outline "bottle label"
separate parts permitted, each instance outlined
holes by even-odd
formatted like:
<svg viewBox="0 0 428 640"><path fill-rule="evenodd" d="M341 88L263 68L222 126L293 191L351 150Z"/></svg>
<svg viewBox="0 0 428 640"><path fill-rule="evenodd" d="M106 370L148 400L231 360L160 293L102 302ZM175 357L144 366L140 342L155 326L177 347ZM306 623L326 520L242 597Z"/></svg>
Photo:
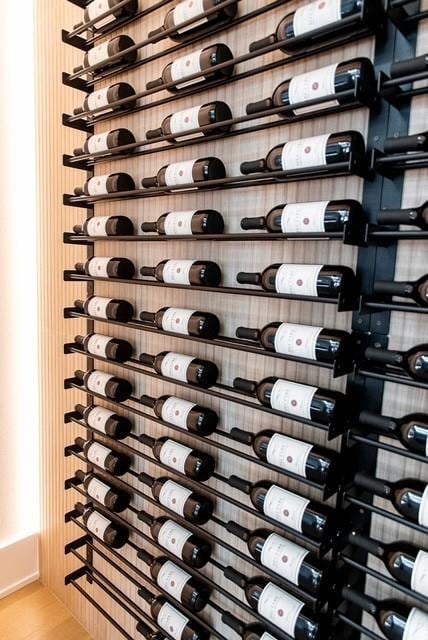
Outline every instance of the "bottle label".
<svg viewBox="0 0 428 640"><path fill-rule="evenodd" d="M297 620L304 603L298 600L273 584L269 583L263 590L258 603L258 613L267 619L273 624L292 637L294 637L294 632Z"/></svg>
<svg viewBox="0 0 428 640"><path fill-rule="evenodd" d="M263 506L264 514L297 531L302 532L302 522L305 511L310 501L302 497L288 491L280 487L273 485L266 494Z"/></svg>
<svg viewBox="0 0 428 640"><path fill-rule="evenodd" d="M185 0L176 6L173 11L173 23L177 26L186 21L203 13L204 13L204 9L203 0ZM208 17L203 17L195 22L193 22L186 26L177 29L177 33L181 34L200 25L201 25L208 21Z"/></svg>
<svg viewBox="0 0 428 640"><path fill-rule="evenodd" d="M107 310L108 306L113 299L100 297L98 296L93 296L89 301L87 306L88 314L91 316L101 318L108 318L107 314Z"/></svg>
<svg viewBox="0 0 428 640"><path fill-rule="evenodd" d="M194 357L172 352L168 352L163 358L161 366L161 374L166 377L171 378L185 382L187 382L187 369L194 359Z"/></svg>
<svg viewBox="0 0 428 640"><path fill-rule="evenodd" d="M324 222L326 209L330 201L323 201L321 202L312 202L287 204L284 208L281 217L281 229L283 233L290 233L325 232L325 224Z"/></svg>
<svg viewBox="0 0 428 640"><path fill-rule="evenodd" d="M108 49L109 45L109 41L106 42L95 47L88 51L87 55L88 65L89 66L95 65L104 61L109 58L109 53Z"/></svg>
<svg viewBox="0 0 428 640"><path fill-rule="evenodd" d="M90 196L102 195L106 195L108 193L107 184L108 179L110 175L105 175L101 176L96 176L90 179L87 184L88 192Z"/></svg>
<svg viewBox="0 0 428 640"><path fill-rule="evenodd" d="M88 220L87 225L87 234L90 236L107 236L107 224L110 219L110 216L94 216Z"/></svg>
<svg viewBox="0 0 428 640"><path fill-rule="evenodd" d="M299 103L323 98L327 96L335 94L335 77L338 64L334 64L317 70L296 76L291 79L289 87L289 100L291 105ZM337 106L341 104L336 100L326 102L322 103L300 108L293 110L294 115L302 115L324 109Z"/></svg>
<svg viewBox="0 0 428 640"><path fill-rule="evenodd" d="M204 136L204 132L198 132L185 136L180 136L181 133L189 130L198 128L201 126L198 117L201 106L198 106L176 112L171 116L170 125L171 133L177 137L179 137L183 140L187 139L191 139L195 137L200 137Z"/></svg>
<svg viewBox="0 0 428 640"><path fill-rule="evenodd" d="M89 20L95 20L101 15L110 9L109 0L94 0L87 6L88 16ZM115 20L114 14L110 14L104 18L96 21L96 27L99 28L104 26Z"/></svg>
<svg viewBox="0 0 428 640"><path fill-rule="evenodd" d="M102 277L109 278L108 271L108 265L111 259L112 258L106 257L95 257L89 260L88 271L90 276L97 277Z"/></svg>
<svg viewBox="0 0 428 640"><path fill-rule="evenodd" d="M157 617L157 621L160 627L170 635L175 640L182 640L182 635L189 621L188 619L168 603L165 603L160 610Z"/></svg>
<svg viewBox="0 0 428 640"><path fill-rule="evenodd" d="M105 505L105 500L106 496L111 489L105 484L99 480L94 478L90 480L87 490L88 495L99 502Z"/></svg>
<svg viewBox="0 0 428 640"><path fill-rule="evenodd" d="M111 450L97 442L93 442L88 449L86 456L88 461L101 467L105 467L105 462L107 458L111 453Z"/></svg>
<svg viewBox="0 0 428 640"><path fill-rule="evenodd" d="M186 502L192 493L192 491L170 480L167 480L162 487L159 494L159 502L164 506L168 508L182 516L184 516L184 507Z"/></svg>
<svg viewBox="0 0 428 640"><path fill-rule="evenodd" d="M161 546L173 554L177 557L182 558L182 554L184 546L187 541L193 534L170 519L168 520L161 526L158 536L158 541Z"/></svg>
<svg viewBox="0 0 428 640"><path fill-rule="evenodd" d="M175 211L168 213L165 219L164 226L166 235L191 235L192 233L191 223L196 210L190 211Z"/></svg>
<svg viewBox="0 0 428 640"><path fill-rule="evenodd" d="M428 636L428 614L416 608L412 608L407 620L404 631L403 640L425 640Z"/></svg>
<svg viewBox="0 0 428 640"><path fill-rule="evenodd" d="M261 636L260 640L276 640L276 638L270 634L266 632Z"/></svg>
<svg viewBox="0 0 428 640"><path fill-rule="evenodd" d="M428 553L424 551L419 551L416 558L414 567L412 572L411 581L411 589L427 597L428 597Z"/></svg>
<svg viewBox="0 0 428 640"><path fill-rule="evenodd" d="M422 499L418 515L418 521L421 526L428 528L428 485L427 485L422 496Z"/></svg>
<svg viewBox="0 0 428 640"><path fill-rule="evenodd" d="M106 373L101 371L95 370L88 377L86 385L88 390L98 394L106 395L106 388L108 383L114 376L111 374Z"/></svg>
<svg viewBox="0 0 428 640"><path fill-rule="evenodd" d="M202 49L201 49L186 56L179 58L172 63L171 70L171 77L174 82L178 81L190 75L201 72L202 70L200 62L200 57L202 53ZM178 88L183 88L196 83L201 82L202 77L198 77L175 85Z"/></svg>
<svg viewBox="0 0 428 640"><path fill-rule="evenodd" d="M283 264L278 269L275 280L275 287L277 292L282 294L308 296L314 297L318 297L317 286L317 281L323 265L289 264Z"/></svg>
<svg viewBox="0 0 428 640"><path fill-rule="evenodd" d="M97 512L92 512L89 516L86 523L87 529L93 534L97 537L102 540L106 530L112 524L109 520Z"/></svg>
<svg viewBox="0 0 428 640"><path fill-rule="evenodd" d="M163 314L162 319L162 330L185 335L189 335L188 324L191 317L195 312L195 310L191 310L178 308L169 307Z"/></svg>
<svg viewBox="0 0 428 640"><path fill-rule="evenodd" d="M305 557L308 555L309 551L282 537L277 534L273 533L266 540L263 546L261 557L261 564L297 586L300 569Z"/></svg>
<svg viewBox="0 0 428 640"><path fill-rule="evenodd" d="M272 464L303 477L306 477L306 465L308 457L314 446L278 433L272 436L269 442L267 450L267 461Z"/></svg>
<svg viewBox="0 0 428 640"><path fill-rule="evenodd" d="M185 585L191 577L191 575L180 568L171 561L168 561L162 565L157 577L157 584L168 593L177 600L180 601L181 595Z"/></svg>
<svg viewBox="0 0 428 640"><path fill-rule="evenodd" d="M293 30L296 37L312 31L341 20L342 19L341 10L341 0L331 0L321 1L318 0L296 10L293 19Z"/></svg>
<svg viewBox="0 0 428 640"><path fill-rule="evenodd" d="M160 452L160 461L167 466L185 474L185 464L188 457L192 452L192 449L175 441L168 439L162 446Z"/></svg>
<svg viewBox="0 0 428 640"><path fill-rule="evenodd" d="M165 283L190 285L190 270L194 263L194 260L168 260L163 267L163 280Z"/></svg>
<svg viewBox="0 0 428 640"><path fill-rule="evenodd" d="M169 423L187 430L187 418L190 412L196 405L194 403L175 397L171 396L163 403L161 412L162 420Z"/></svg>
<svg viewBox="0 0 428 640"><path fill-rule="evenodd" d="M327 144L330 134L326 134L321 136L317 136L295 140L286 143L283 147L281 161L283 170L293 170L311 167L316 167L327 164L326 153Z"/></svg>
<svg viewBox="0 0 428 640"><path fill-rule="evenodd" d="M107 422L115 413L103 407L99 406L94 406L90 411L87 417L87 424L91 427L100 431L104 433L106 432L106 426Z"/></svg>
<svg viewBox="0 0 428 640"><path fill-rule="evenodd" d="M316 346L319 335L322 331L322 327L315 327L297 324L287 323L282 323L276 332L274 342L275 351L278 353L305 358L313 360L316 360Z"/></svg>
<svg viewBox="0 0 428 640"><path fill-rule="evenodd" d="M107 133L102 133L94 135L89 138L87 143L88 147L88 151L90 154L108 150L108 137L111 132L105 132Z"/></svg>
<svg viewBox="0 0 428 640"><path fill-rule="evenodd" d="M273 386L271 393L270 403L272 408L278 411L291 414L309 419L311 419L311 403L317 389L311 386L281 379L278 379Z"/></svg>
<svg viewBox="0 0 428 640"><path fill-rule="evenodd" d="M95 91L87 96L88 109L92 110L109 104L108 97L108 92L110 87L106 87L106 88ZM96 114L100 115L107 112L111 110L111 108L101 111Z"/></svg>
<svg viewBox="0 0 428 640"><path fill-rule="evenodd" d="M107 357L107 348L112 339L111 337L98 334L93 334L89 339L87 345L87 349L90 354L94 355L98 355L103 357Z"/></svg>
<svg viewBox="0 0 428 640"><path fill-rule="evenodd" d="M194 183L193 174L193 168L196 161L193 160L183 162L173 163L168 166L165 172L165 181L167 186L174 186L178 185Z"/></svg>

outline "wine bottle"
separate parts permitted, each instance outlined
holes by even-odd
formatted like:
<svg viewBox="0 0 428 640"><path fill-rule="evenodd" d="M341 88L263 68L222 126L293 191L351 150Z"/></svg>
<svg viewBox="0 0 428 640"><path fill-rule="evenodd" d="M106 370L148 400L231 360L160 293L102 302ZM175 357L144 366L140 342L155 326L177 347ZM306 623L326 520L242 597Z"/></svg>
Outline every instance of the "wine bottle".
<svg viewBox="0 0 428 640"><path fill-rule="evenodd" d="M407 209L384 209L379 211L377 218L377 223L380 225L406 225L419 227L422 230L428 230L428 202L424 202L421 206Z"/></svg>
<svg viewBox="0 0 428 640"><path fill-rule="evenodd" d="M132 384L127 380L115 376L99 370L92 370L85 372L79 370L75 371L75 377L82 381L82 382L89 392L97 393L117 402L121 402L126 400L131 396L133 389Z"/></svg>
<svg viewBox="0 0 428 640"><path fill-rule="evenodd" d="M155 267L151 267L143 266L140 270L141 275L153 277L160 282L171 284L192 285L210 287L216 287L221 283L222 273L220 267L214 262L203 260L164 260Z"/></svg>
<svg viewBox="0 0 428 640"><path fill-rule="evenodd" d="M171 480L167 477L154 478L145 473L142 473L138 475L140 481L149 486L154 497L159 503L181 516L190 522L197 524L205 524L211 518L214 507L213 503L210 498L192 491L186 487Z"/></svg>
<svg viewBox="0 0 428 640"><path fill-rule="evenodd" d="M78 403L75 407L75 411L82 415L83 419L87 425L103 433L112 438L119 440L126 438L132 431L133 427L132 423L129 419L103 407L98 405L90 405L86 407Z"/></svg>
<svg viewBox="0 0 428 640"><path fill-rule="evenodd" d="M166 517L159 517L155 518L151 515L143 511L139 511L138 518L143 522L149 526L151 535L156 542L165 549L188 564L190 566L196 568L201 568L205 566L211 557L212 552L212 548L210 543L196 534L194 534L172 520Z"/></svg>
<svg viewBox="0 0 428 640"><path fill-rule="evenodd" d="M214 433L217 427L219 420L217 413L213 410L174 396L164 395L156 399L146 395L141 395L140 402L144 405L153 409L157 417L166 422L187 430L190 432L205 436Z"/></svg>
<svg viewBox="0 0 428 640"><path fill-rule="evenodd" d="M338 299L342 295L349 295L355 291L357 285L355 275L351 268L345 266L331 265L296 264L274 264L269 266L261 273L239 272L236 277L237 283L244 284L258 285L266 291L289 295Z"/></svg>
<svg viewBox="0 0 428 640"><path fill-rule="evenodd" d="M83 187L76 187L73 193L77 196L94 196L120 193L135 190L136 186L132 177L125 173L112 173L93 177L84 183Z"/></svg>
<svg viewBox="0 0 428 640"><path fill-rule="evenodd" d="M175 640L185 640L188 638L192 640L209 640L210 634L206 629L184 615L174 607L162 596L156 596L144 587L139 587L138 594L149 604L152 617L163 630L167 632L169 636Z"/></svg>
<svg viewBox="0 0 428 640"><path fill-rule="evenodd" d="M406 449L428 457L428 416L425 414L417 413L406 415L402 418L398 418L380 415L366 411L362 411L359 415L359 426L365 427L369 427L368 432L373 431L397 438Z"/></svg>
<svg viewBox="0 0 428 640"><path fill-rule="evenodd" d="M304 358L324 363L332 364L336 363L347 364L352 360L353 342L349 333L345 331L305 325L289 323L271 322L261 330L253 328L241 327L236 328L236 337L257 342L266 350L286 355Z"/></svg>
<svg viewBox="0 0 428 640"><path fill-rule="evenodd" d="M159 330L180 334L212 339L216 338L219 332L220 326L220 322L217 316L211 313L171 307L164 307L153 313L145 311L140 313L140 320L146 323L150 323L156 326Z"/></svg>
<svg viewBox="0 0 428 640"><path fill-rule="evenodd" d="M424 152L428 151L428 131L416 134L404 136L386 138L384 142L384 153L389 154L415 152Z"/></svg>
<svg viewBox="0 0 428 640"><path fill-rule="evenodd" d="M257 576L249 578L229 566L224 571L224 575L243 590L247 601L252 608L271 623L296 640L319 640L321 636L321 630L319 624L313 619L311 611L308 605L291 595L262 576Z"/></svg>
<svg viewBox="0 0 428 640"><path fill-rule="evenodd" d="M140 354L139 359L144 366L152 367L160 375L177 380L205 388L208 388L216 384L219 373L217 366L212 362L174 352L164 351L155 356L144 353Z"/></svg>
<svg viewBox="0 0 428 640"><path fill-rule="evenodd" d="M125 300L108 298L97 296L90 296L85 301L81 300L76 300L74 304L77 310L82 311L86 314L92 317L112 320L126 323L134 316L134 308L132 304Z"/></svg>
<svg viewBox="0 0 428 640"><path fill-rule="evenodd" d="M83 225L74 225L73 230L76 234L85 235L90 237L111 236L129 236L134 235L134 226L132 220L125 216L94 216L84 221Z"/></svg>
<svg viewBox="0 0 428 640"><path fill-rule="evenodd" d="M422 640L428 636L428 614L416 608L412 608L406 604L390 599L380 601L355 591L348 587L342 588L342 597L374 617L378 625L382 632L388 640Z"/></svg>
<svg viewBox="0 0 428 640"><path fill-rule="evenodd" d="M155 232L161 235L189 235L220 234L224 232L224 220L220 213L214 210L192 210L190 211L170 211L160 216L156 222L143 222L141 228L143 232Z"/></svg>
<svg viewBox="0 0 428 640"><path fill-rule="evenodd" d="M140 442L151 448L154 457L165 465L195 480L202 482L206 481L213 475L215 468L215 459L210 455L196 449L192 449L177 441L167 437L163 437L155 439L143 433L139 438Z"/></svg>
<svg viewBox="0 0 428 640"><path fill-rule="evenodd" d="M412 379L423 381L428 381L428 344L421 344L413 347L405 351L397 351L384 349L380 349L373 347L367 347L364 352L364 356L367 361L382 364L388 368L389 364L390 366L404 370Z"/></svg>
<svg viewBox="0 0 428 640"><path fill-rule="evenodd" d="M127 543L129 536L129 530L125 527L108 519L102 514L91 506L85 506L79 502L75 506L76 511L83 516L83 521L89 532L101 540L111 548L118 549L122 547Z"/></svg>
<svg viewBox="0 0 428 640"><path fill-rule="evenodd" d="M146 131L146 139L155 139L164 136L174 136L169 142L180 140L192 139L197 137L204 136L220 135L229 131L232 124L221 124L232 119L232 113L229 106L225 103L220 101L215 101L175 112L164 119L161 124L160 128ZM215 124L218 123L219 127L213 127L208 130L190 134L186 133L190 130Z"/></svg>
<svg viewBox="0 0 428 640"><path fill-rule="evenodd" d="M135 266L133 262L126 258L120 257L97 257L99 256L91 258L84 263L76 263L75 268L78 273L82 273L93 277L112 278L116 278L133 279L135 272Z"/></svg>
<svg viewBox="0 0 428 640"><path fill-rule="evenodd" d="M170 83L175 83L171 86L167 88L168 91L174 93L189 86L200 86L208 81L212 82L227 79L232 76L235 64L231 64L217 71L216 66L229 61L233 61L233 55L229 47L224 44L214 44L197 50L185 56L177 58L174 62L171 62L163 69L161 77L147 83L145 88L148 90L161 87L165 84ZM197 73L204 74L186 81L187 77Z"/></svg>
<svg viewBox="0 0 428 640"><path fill-rule="evenodd" d="M208 603L211 591L208 585L204 582L195 578L164 556L155 558L152 554L148 553L145 549L141 549L138 554L139 559L149 566L151 575L156 584L192 612L199 612L203 610Z"/></svg>
<svg viewBox="0 0 428 640"><path fill-rule="evenodd" d="M79 115L83 113L92 111L105 106L105 109L99 111L93 116L97 117L106 113L117 111L124 111L132 109L135 107L137 99L135 98L131 100L131 97L136 96L135 89L129 84L124 82L120 82L105 88L97 90L87 95L81 107L78 107L73 110L73 115ZM129 98L128 102L118 105L114 104L118 101L123 100Z"/></svg>
<svg viewBox="0 0 428 640"><path fill-rule="evenodd" d="M425 307L428 306L428 275L425 275L415 281L402 282L394 281L375 281L373 287L373 294L387 297L394 296L413 299L418 305Z"/></svg>
<svg viewBox="0 0 428 640"><path fill-rule="evenodd" d="M123 511L129 506L131 499L131 495L128 493L112 487L108 485L93 473L85 473L81 470L77 470L75 475L78 481L84 485L84 488L90 498L92 498L113 512L119 513Z"/></svg>
<svg viewBox="0 0 428 640"><path fill-rule="evenodd" d="M359 29L368 26L374 27L379 24L382 14L379 0L331 0L327 2L320 2L316 0L305 5L286 15L279 23L275 33L251 44L249 50L255 51L276 43L281 43L280 49L285 52L294 51L298 49L305 49L309 46L324 40L329 40L339 32L342 36L350 31Z"/></svg>
<svg viewBox="0 0 428 640"><path fill-rule="evenodd" d="M170 29L174 30L162 37L168 37L174 41L184 41L194 37L197 33L201 32L205 35L216 29L229 23L235 17L237 10L237 2L232 3L225 7L221 7L225 0L199 0L193 1L185 0L178 3L173 9L169 10L165 16L163 25L159 28L149 32L149 38L156 36L160 36ZM203 13L215 7L218 10L204 17ZM183 26L179 25L193 18L197 20Z"/></svg>
<svg viewBox="0 0 428 640"><path fill-rule="evenodd" d="M383 498L389 501L404 518L428 528L428 486L419 480L411 479L405 479L394 482L389 482L366 475L359 472L354 476L354 482L356 486Z"/></svg>
<svg viewBox="0 0 428 640"><path fill-rule="evenodd" d="M327 570L308 550L281 536L266 529L257 529L252 531L230 520L226 525L227 531L245 541L250 554L260 565L269 569L306 592L318 597L327 580Z"/></svg>
<svg viewBox="0 0 428 640"><path fill-rule="evenodd" d="M246 108L246 114L254 114L268 109L281 108L311 101L320 100L329 96L338 96L331 100L300 107L296 109L278 112L279 116L287 119L344 105L357 101L364 102L373 101L376 91L376 80L372 62L366 58L358 58L331 65L302 74L297 75L283 82L276 87L271 97L260 101L248 104Z"/></svg>
<svg viewBox="0 0 428 640"><path fill-rule="evenodd" d="M232 616L228 611L222 614L221 619L223 623L231 628L244 640L278 640L272 634L267 632L266 628L260 623L245 624L234 616Z"/></svg>
<svg viewBox="0 0 428 640"><path fill-rule="evenodd" d="M331 201L308 202L285 204L278 205L270 210L266 217L242 218L240 227L245 230L254 229L265 229L271 233L297 233L302 234L343 232L346 224L364 219L361 204L354 200L333 200Z"/></svg>
<svg viewBox="0 0 428 640"><path fill-rule="evenodd" d="M351 167L346 166L343 170L359 173L363 170L365 163L365 145L363 135L356 131L346 131L293 140L276 146L271 149L265 158L241 163L240 170L243 175L261 172L296 171L298 170L302 172L338 163L351 163Z"/></svg>
<svg viewBox="0 0 428 640"><path fill-rule="evenodd" d="M75 440L75 444L81 448L89 463L92 463L114 475L119 476L124 475L130 469L131 463L130 457L125 454L115 451L101 443L95 440L85 440L78 436Z"/></svg>
<svg viewBox="0 0 428 640"><path fill-rule="evenodd" d="M221 179L226 177L226 170L222 161L215 157L204 157L206 158L193 159L189 161L177 162L163 166L158 172L156 176L142 178L142 186L145 188L151 188L155 187L187 185L205 182L213 180Z"/></svg>
<svg viewBox="0 0 428 640"><path fill-rule="evenodd" d="M84 351L90 354L99 356L118 362L125 362L131 358L134 350L132 345L128 341L114 338L113 337L95 333L90 333L85 336L77 335L74 340L77 344L82 346Z"/></svg>
<svg viewBox="0 0 428 640"><path fill-rule="evenodd" d="M367 537L353 531L349 536L348 541L355 546L378 558L383 564L391 576L401 584L412 589L414 591L428 597L428 553L407 542L402 541L386 543Z"/></svg>
<svg viewBox="0 0 428 640"><path fill-rule="evenodd" d="M162 633L159 633L155 631L149 626L140 620L139 620L136 626L136 630L147 640L166 640Z"/></svg>
<svg viewBox="0 0 428 640"><path fill-rule="evenodd" d="M326 506L305 498L300 495L287 490L269 481L261 481L254 483L244 480L232 474L228 480L228 484L248 495L254 507L261 513L286 526L295 531L302 533L307 537L315 541L328 540L334 531L335 525L335 515L333 510Z"/></svg>
<svg viewBox="0 0 428 640"><path fill-rule="evenodd" d="M425 72L428 67L428 54L424 54L413 58L398 61L391 63L390 74L391 78L403 77L417 73L421 73Z"/></svg>
<svg viewBox="0 0 428 640"><path fill-rule="evenodd" d="M90 67L97 65L95 73L97 73L108 68L116 67L127 64L133 64L137 59L138 53L136 49L132 50L131 52L127 51L130 47L135 47L135 43L133 39L126 35L120 35L112 38L105 42L90 49L84 56L82 65L74 68L73 73L79 73ZM121 55L112 60L111 58L121 53Z"/></svg>
<svg viewBox="0 0 428 640"><path fill-rule="evenodd" d="M85 23L91 21L96 21L90 28L96 30L102 30L102 28L118 20L132 17L138 12L138 0L130 0L124 5L118 8L116 8L118 4L122 4L122 0L93 0L88 3L84 10L84 23L80 23L74 26L74 29L80 28ZM114 8L114 11L103 18L100 18L101 15Z"/></svg>
<svg viewBox="0 0 428 640"><path fill-rule="evenodd" d="M275 377L264 378L260 383L237 377L233 383L233 387L239 391L255 396L260 403L277 411L308 419L326 425L332 425L342 422L346 419L346 399L343 393L327 389L315 387Z"/></svg>
<svg viewBox="0 0 428 640"><path fill-rule="evenodd" d="M256 434L236 428L231 428L230 435L238 442L252 446L253 451L259 459L322 485L335 482L339 473L339 457L337 453L317 445L293 438L271 430L262 430Z"/></svg>
<svg viewBox="0 0 428 640"><path fill-rule="evenodd" d="M91 136L84 143L83 147L74 149L74 155L78 156L86 154L90 155L96 153L109 151L118 147L135 143L136 141L134 134L126 128L119 128L102 133L98 133ZM130 150L120 151L119 153L129 153Z"/></svg>

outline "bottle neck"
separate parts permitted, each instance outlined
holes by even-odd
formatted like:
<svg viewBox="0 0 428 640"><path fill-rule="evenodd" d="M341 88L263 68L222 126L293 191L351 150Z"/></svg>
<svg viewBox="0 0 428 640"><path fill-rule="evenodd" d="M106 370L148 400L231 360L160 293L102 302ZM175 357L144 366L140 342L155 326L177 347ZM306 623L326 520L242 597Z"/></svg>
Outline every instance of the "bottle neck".
<svg viewBox="0 0 428 640"><path fill-rule="evenodd" d="M370 554L375 556L379 558L383 558L386 548L381 542L354 532L352 532L348 538L349 543L365 551Z"/></svg>

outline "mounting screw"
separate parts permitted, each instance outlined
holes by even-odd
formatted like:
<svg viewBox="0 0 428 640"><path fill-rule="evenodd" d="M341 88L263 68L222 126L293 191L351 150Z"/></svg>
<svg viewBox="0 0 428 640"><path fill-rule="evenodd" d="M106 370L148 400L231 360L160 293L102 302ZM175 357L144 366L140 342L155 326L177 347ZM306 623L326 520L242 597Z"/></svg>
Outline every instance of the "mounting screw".
<svg viewBox="0 0 428 640"><path fill-rule="evenodd" d="M376 326L381 326L381 321L379 320L376 321Z"/></svg>
<svg viewBox="0 0 428 640"><path fill-rule="evenodd" d="M375 344L374 342L374 347L377 348L381 348L381 346L382 346L380 342L376 342Z"/></svg>
<svg viewBox="0 0 428 640"><path fill-rule="evenodd" d="M362 324L363 321L362 318L358 318L357 322L359 323L357 324Z"/></svg>
<svg viewBox="0 0 428 640"><path fill-rule="evenodd" d="M375 137L374 135L374 141L376 142L380 140L380 137L376 135Z"/></svg>

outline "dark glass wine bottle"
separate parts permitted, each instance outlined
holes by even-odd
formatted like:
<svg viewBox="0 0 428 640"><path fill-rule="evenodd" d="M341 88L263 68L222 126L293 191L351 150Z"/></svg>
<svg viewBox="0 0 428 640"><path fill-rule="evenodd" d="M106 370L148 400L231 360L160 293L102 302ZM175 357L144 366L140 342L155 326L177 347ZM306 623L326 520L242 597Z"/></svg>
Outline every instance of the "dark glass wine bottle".
<svg viewBox="0 0 428 640"><path fill-rule="evenodd" d="M170 307L164 307L153 313L145 311L140 313L140 320L155 326L160 330L174 333L212 339L217 338L220 327L220 321L216 315L208 312L199 311Z"/></svg>
<svg viewBox="0 0 428 640"><path fill-rule="evenodd" d="M154 356L146 353L140 354L139 359L144 366L148 366L154 368L157 373L165 377L174 379L205 388L208 388L216 384L219 373L217 366L212 362L174 352L165 351Z"/></svg>
<svg viewBox="0 0 428 640"><path fill-rule="evenodd" d="M81 225L75 225L72 230L77 234L85 235L90 237L113 236L129 236L134 235L134 225L131 219L125 216L94 216L88 219Z"/></svg>
<svg viewBox="0 0 428 640"><path fill-rule="evenodd" d="M418 206L406 209L384 209L379 211L377 218L377 223L380 225L403 225L419 227L422 230L428 230L428 202L426 202L420 206Z"/></svg>
<svg viewBox="0 0 428 640"><path fill-rule="evenodd" d="M135 265L131 260L121 257L100 257L96 256L91 258L84 263L76 263L75 268L77 272L94 277L111 278L116 278L133 279L135 272Z"/></svg>
<svg viewBox="0 0 428 640"><path fill-rule="evenodd" d="M76 344L81 345L88 354L100 356L117 362L125 362L132 357L134 350L133 346L128 341L111 337L96 333L90 333L85 336L77 335L75 339Z"/></svg>
<svg viewBox="0 0 428 640"><path fill-rule="evenodd" d="M113 320L126 323L134 316L134 308L132 304L125 300L95 296L90 296L85 301L81 300L75 300L74 304L77 310L82 311L86 314L92 317L97 318Z"/></svg>
<svg viewBox="0 0 428 640"><path fill-rule="evenodd" d="M167 141L172 142L179 140L190 139L201 136L219 135L228 132L232 124L221 124L232 119L232 113L229 106L224 102L218 101L202 104L202 105L174 112L163 120L160 128L146 131L146 139L155 139L164 136L174 136ZM188 134L187 132L191 130L216 124L220 126L212 127L205 131Z"/></svg>
<svg viewBox="0 0 428 640"><path fill-rule="evenodd" d="M396 78L403 77L417 73L421 73L425 72L428 67L428 57L427 53L422 55L407 59L398 61L392 63L390 69L390 74L391 78Z"/></svg>
<svg viewBox="0 0 428 640"><path fill-rule="evenodd" d="M413 452L426 456L428 456L428 415L420 413L410 414L400 418L390 417L372 413L367 411L362 411L359 415L359 426L366 428L369 432L373 431L397 438L405 448Z"/></svg>
<svg viewBox="0 0 428 640"><path fill-rule="evenodd" d="M153 409L157 417L166 422L187 430L190 432L205 436L210 435L215 432L219 421L219 416L213 410L174 396L164 395L156 399L147 395L141 395L140 402L144 405Z"/></svg>
<svg viewBox="0 0 428 640"><path fill-rule="evenodd" d="M84 372L80 370L75 370L75 377L79 379L87 389L88 391L102 395L112 400L119 402L125 401L132 395L133 387L129 381L115 376L99 370L91 370Z"/></svg>
<svg viewBox="0 0 428 640"><path fill-rule="evenodd" d="M146 276L153 277L160 282L171 284L179 284L211 287L215 287L220 284L222 277L222 273L220 268L216 263L205 260L164 260L155 267L142 266L140 270L141 276Z"/></svg>
<svg viewBox="0 0 428 640"><path fill-rule="evenodd" d="M396 351L371 347L367 347L364 352L364 356L367 361L385 365L388 370L389 365L396 369L401 369L413 379L423 381L428 381L428 344L417 345L406 351Z"/></svg>
<svg viewBox="0 0 428 640"><path fill-rule="evenodd" d="M103 433L112 438L119 440L126 438L132 431L133 427L132 423L128 418L121 416L106 408L98 405L91 405L86 407L78 403L75 407L75 411L82 416L87 425Z"/></svg>
<svg viewBox="0 0 428 640"><path fill-rule="evenodd" d="M206 481L211 477L215 469L215 459L210 455L195 449L193 449L181 443L167 437L163 437L155 439L145 434L139 436L140 442L151 448L154 457L165 465L180 472L193 479L201 482Z"/></svg>
<svg viewBox="0 0 428 640"><path fill-rule="evenodd" d="M415 152L424 152L428 151L428 130L417 134L404 136L386 138L384 142L384 153L389 154Z"/></svg>
<svg viewBox="0 0 428 640"><path fill-rule="evenodd" d="M214 234L221 234L224 230L224 220L220 213L214 210L196 210L192 211L171 211L166 213L159 217L157 221L153 222L143 222L141 228L143 232L154 232L160 235L191 235Z"/></svg>
<svg viewBox="0 0 428 640"><path fill-rule="evenodd" d="M231 628L240 636L242 640L278 640L275 636L268 632L264 626L258 623L246 624L244 623L228 612L223 613L221 618L223 623Z"/></svg>
<svg viewBox="0 0 428 640"><path fill-rule="evenodd" d="M142 178L142 187L149 188L165 186L175 186L199 183L225 178L226 176L226 170L222 161L215 157L205 157L182 162L171 163L162 167L158 172L156 176Z"/></svg>
<svg viewBox="0 0 428 640"><path fill-rule="evenodd" d="M76 187L73 193L77 196L92 196L105 195L125 192L135 190L136 186L132 177L125 173L112 173L93 177L84 183L83 187Z"/></svg>
<svg viewBox="0 0 428 640"><path fill-rule="evenodd" d="M133 64L137 59L139 52L135 49L130 52L127 52L128 49L135 46L134 40L130 37L126 35L120 35L114 37L107 41L90 49L84 56L83 64L73 69L73 73L80 73L89 67L96 66L95 74L107 68L117 67L126 64ZM113 55L117 57L112 60ZM116 56L116 55L122 53L122 55Z"/></svg>
<svg viewBox="0 0 428 640"><path fill-rule="evenodd" d="M163 25L159 28L149 32L149 38L162 35L178 42L185 41L193 37L199 33L206 35L233 20L237 11L237 2L235 2L223 7L224 0L198 0L190 2L185 0L178 3L174 8L169 10L165 16ZM217 7L217 10L204 17L203 13ZM196 20L184 26L179 26L183 23L193 18ZM171 29L171 33L165 34L166 31Z"/></svg>
<svg viewBox="0 0 428 640"><path fill-rule="evenodd" d="M109 151L121 146L134 144L136 141L134 134L126 128L119 128L107 132L95 134L89 137L84 143L83 147L74 149L74 156L88 155ZM129 149L128 150L120 151L117 153L130 153Z"/></svg>
<svg viewBox="0 0 428 640"><path fill-rule="evenodd" d="M80 28L83 24L91 21L95 21L91 28L101 32L105 27L118 20L133 17L138 10L138 0L130 0L124 5L122 4L122 0L93 0L88 3L84 10L84 23L80 23L74 26L74 29ZM115 9L110 14L102 18L100 16L111 9ZM121 7L115 8L121 3Z"/></svg>
<svg viewBox="0 0 428 640"><path fill-rule="evenodd" d="M95 117L111 112L118 111L126 111L134 108L136 104L136 93L134 88L128 83L120 82L105 88L97 90L87 95L81 107L78 107L73 110L73 115L78 115L104 107L106 108L96 112ZM115 103L129 98L128 102L117 105Z"/></svg>
<svg viewBox="0 0 428 640"><path fill-rule="evenodd" d="M131 458L125 454L115 451L101 443L95 440L85 440L78 436L75 440L75 444L81 448L89 463L92 463L112 474L118 476L124 475L129 470L131 465Z"/></svg>
<svg viewBox="0 0 428 640"><path fill-rule="evenodd" d="M119 513L123 511L129 506L131 499L131 495L124 491L112 487L107 484L99 477L92 473L85 473L81 470L77 470L75 475L78 481L84 485L84 488L90 498L92 498L113 512Z"/></svg>
<svg viewBox="0 0 428 640"><path fill-rule="evenodd" d="M125 527L108 519L102 514L91 506L85 506L79 502L75 506L76 511L83 516L83 521L89 532L101 540L111 548L118 549L122 547L127 543L129 536L129 530Z"/></svg>
<svg viewBox="0 0 428 640"><path fill-rule="evenodd" d="M139 620L136 626L136 630L147 640L166 640L163 634L159 632L154 631L151 627L144 623L143 621Z"/></svg>
<svg viewBox="0 0 428 640"><path fill-rule="evenodd" d="M415 281L402 282L394 281L375 281L373 287L373 292L375 295L388 298L394 296L413 299L418 305L426 307L428 305L428 275L425 275Z"/></svg>

